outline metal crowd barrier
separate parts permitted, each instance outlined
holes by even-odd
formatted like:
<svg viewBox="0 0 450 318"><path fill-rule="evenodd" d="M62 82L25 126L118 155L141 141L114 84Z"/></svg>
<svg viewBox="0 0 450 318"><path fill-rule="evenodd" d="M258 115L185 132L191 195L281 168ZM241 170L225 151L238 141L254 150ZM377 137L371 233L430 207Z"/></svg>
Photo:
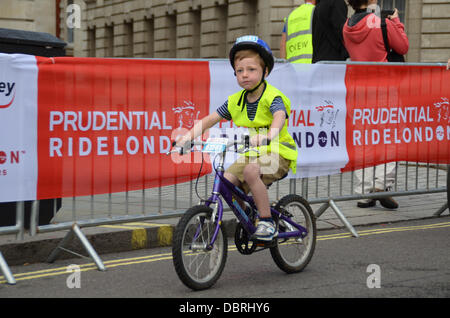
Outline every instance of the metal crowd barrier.
<svg viewBox="0 0 450 318"><path fill-rule="evenodd" d="M196 193L195 180L189 182L161 188L85 197L63 198L61 210L54 217L50 225L38 225L39 207L39 201L33 201L30 224L30 235L35 236L41 233L69 230L56 249L50 255L46 261L53 262L62 250L80 256L66 248L69 242L76 237L92 259L100 271L106 270L102 261L90 243L81 230L82 228L105 225L171 218L181 216L185 210L199 202ZM296 179L285 179L275 183L269 190L269 197L270 201L276 201L288 193L295 193L303 196L311 204L321 204L315 212L317 219L330 207L355 238L359 235L338 206L339 201L350 201L367 198L379 198L388 195L393 197L436 193L448 191L450 180L447 166L405 162L397 162L396 167L395 187L390 192L365 193L359 194L355 193L354 180L354 172L349 172L320 177ZM0 234L16 234L17 240L24 240L24 225L23 202L17 206L17 225L9 227L0 227ZM199 180L197 190L200 196L205 199L208 195L212 184L212 176L204 176ZM15 280L0 253L0 267L8 283L14 284ZM443 202L442 206L433 216L440 216L448 207L448 202Z"/></svg>
<svg viewBox="0 0 450 318"><path fill-rule="evenodd" d="M24 214L25 206L25 202L17 202L16 207L16 224L12 226L6 226L0 227L0 235L5 234L16 234L16 240L23 240L25 231L24 227L25 213ZM15 284L16 282L0 250L0 270L3 274L8 284Z"/></svg>
<svg viewBox="0 0 450 318"><path fill-rule="evenodd" d="M296 191L307 199L310 204L322 204L315 212L317 219L329 208L331 208L354 237L359 237L358 233L348 221L336 203L340 201L350 201L364 199L377 199L388 196L392 197L405 196L446 192L449 187L450 178L447 165L435 165L406 162L397 162L395 168L395 179L393 183L393 187L389 191L379 192L368 192L359 194L355 192L355 184L354 171L321 177L295 180L295 188L299 182L302 190ZM432 215L439 216L449 207L450 196L448 195L447 201ZM373 183L373 188L375 188L374 177L363 175L362 183L368 177Z"/></svg>
<svg viewBox="0 0 450 318"><path fill-rule="evenodd" d="M112 194L98 195L86 197L63 198L61 210L54 217L50 225L38 225L39 213L39 201L33 202L31 211L29 235L34 236L44 233L69 230L56 249L52 252L47 261L52 262L56 259L60 251L72 252L66 249L69 242L75 237L79 239L82 245L96 264L98 269L102 271L106 269L102 261L81 230L82 228L178 217L182 215L186 209L198 203L195 180L188 182L171 186ZM340 174L312 178L294 179L285 179L273 184L269 191L269 199L274 202L289 193L296 193L302 195L311 204L321 204L315 212L317 219L330 207L354 237L358 237L358 234L337 205L337 202L371 198L375 199L386 196L386 192L366 193L359 194L355 193L354 180L354 171ZM448 166L434 165L423 163L397 162L396 167L395 187L387 193L392 197L447 192L447 200L433 216L439 216L449 207L450 195L450 179ZM24 202L17 203L16 222L15 226L0 227L0 234L16 234L16 240L24 240ZM201 177L197 190L201 197L207 198L212 185L212 176ZM5 277L8 284L16 284L5 260L0 251L0 269ZM435 63L431 65L445 65Z"/></svg>

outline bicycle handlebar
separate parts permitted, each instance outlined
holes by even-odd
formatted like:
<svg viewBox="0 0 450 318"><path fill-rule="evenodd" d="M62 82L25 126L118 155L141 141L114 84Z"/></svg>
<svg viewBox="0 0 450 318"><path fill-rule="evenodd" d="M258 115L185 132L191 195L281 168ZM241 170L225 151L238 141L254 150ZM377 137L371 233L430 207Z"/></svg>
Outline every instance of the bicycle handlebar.
<svg viewBox="0 0 450 318"><path fill-rule="evenodd" d="M228 142L225 148L226 150L233 146L243 145L244 148L235 152L239 153L245 153L250 151L254 151L260 153L256 147L250 147L250 135L243 135L241 141L232 140ZM166 153L166 155L170 155L172 153L178 153L182 155L188 153L195 146L203 146L205 143L205 141L191 141L189 145L181 147L176 145L176 141L172 141L172 148L176 147L178 149L173 149ZM270 139L266 138L263 142L261 146L265 146L270 144ZM189 149L185 151L188 147Z"/></svg>

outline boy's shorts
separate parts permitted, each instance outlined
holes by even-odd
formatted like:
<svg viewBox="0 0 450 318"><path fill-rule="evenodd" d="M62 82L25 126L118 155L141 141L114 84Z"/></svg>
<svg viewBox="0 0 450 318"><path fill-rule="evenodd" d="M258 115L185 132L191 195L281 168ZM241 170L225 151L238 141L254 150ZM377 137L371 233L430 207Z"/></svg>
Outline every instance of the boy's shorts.
<svg viewBox="0 0 450 318"><path fill-rule="evenodd" d="M248 184L244 181L243 171L246 166L250 163L258 163L260 167L261 171L261 178L264 184L268 185L272 183L285 177L289 170L290 165L290 161L284 158L277 153L269 153L263 155L259 157L255 157L241 156L225 171L232 174L241 181L241 187L245 193L249 194L250 190Z"/></svg>

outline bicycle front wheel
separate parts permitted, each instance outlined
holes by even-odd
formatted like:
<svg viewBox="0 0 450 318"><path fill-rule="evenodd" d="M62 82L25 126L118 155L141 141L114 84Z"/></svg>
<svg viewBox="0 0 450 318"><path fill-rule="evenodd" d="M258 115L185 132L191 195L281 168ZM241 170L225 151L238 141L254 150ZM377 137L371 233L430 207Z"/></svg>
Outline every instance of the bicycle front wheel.
<svg viewBox="0 0 450 318"><path fill-rule="evenodd" d="M174 235L172 248L173 260L176 271L181 281L188 287L194 290L201 290L211 287L219 278L224 268L227 256L227 239L223 227L220 227L217 238L212 248L209 248L212 237L216 228L216 223L212 219L212 211L209 207L202 205L189 208L181 218L175 230Z"/></svg>
<svg viewBox="0 0 450 318"><path fill-rule="evenodd" d="M279 268L287 273L294 273L302 271L310 261L314 253L316 240L316 228L315 217L311 208L307 201L298 195L291 194L282 198L277 204L275 208L279 211L283 208L292 220L296 223L306 228L308 235L303 238L277 239L276 245L270 248L271 256ZM288 232L295 230L290 224L280 219L278 223L278 229L279 233Z"/></svg>

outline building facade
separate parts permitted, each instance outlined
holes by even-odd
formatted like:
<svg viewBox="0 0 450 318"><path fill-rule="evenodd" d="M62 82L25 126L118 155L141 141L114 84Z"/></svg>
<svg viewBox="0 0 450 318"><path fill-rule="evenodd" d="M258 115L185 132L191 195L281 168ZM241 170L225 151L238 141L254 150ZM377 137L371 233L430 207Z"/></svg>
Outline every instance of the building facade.
<svg viewBox="0 0 450 318"><path fill-rule="evenodd" d="M279 57L279 45L285 17L297 6L303 4L304 0L65 0L2 0L2 9L0 13L0 27L47 32L55 35L69 43L67 53L74 56L110 57L169 58L225 58L235 38L245 34L256 34L263 38L271 47L275 55ZM450 1L440 0L378 0L379 5L385 9L394 7L398 8L410 42L410 48L406 57L408 62L444 62L450 58ZM350 7L349 15L353 14Z"/></svg>
<svg viewBox="0 0 450 318"><path fill-rule="evenodd" d="M49 33L55 36L56 32L56 23L57 7L54 0L2 0L0 4L1 5L0 14L0 28L18 29L28 31L37 31Z"/></svg>
<svg viewBox="0 0 450 318"><path fill-rule="evenodd" d="M79 36L81 42L74 45L74 56L120 57L189 58L218 58L225 57L235 38L244 34L257 34L266 40L276 53L279 47L280 35L283 25L283 19L301 1L239 0L155 0L151 1L137 0L127 1L105 0L88 0L83 3L84 8L83 27L79 30L75 30L75 37Z"/></svg>

